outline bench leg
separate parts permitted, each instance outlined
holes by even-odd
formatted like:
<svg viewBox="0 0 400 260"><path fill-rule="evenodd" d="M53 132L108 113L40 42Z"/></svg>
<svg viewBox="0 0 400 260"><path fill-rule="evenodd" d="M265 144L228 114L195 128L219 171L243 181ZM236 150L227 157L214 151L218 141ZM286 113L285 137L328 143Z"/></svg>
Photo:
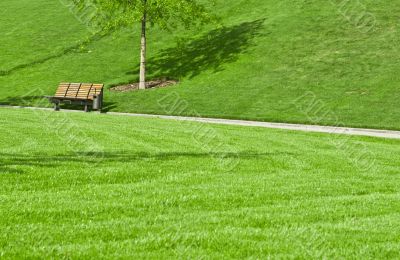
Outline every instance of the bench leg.
<svg viewBox="0 0 400 260"><path fill-rule="evenodd" d="M59 102L55 102L54 106L54 110L56 111L60 111L60 103Z"/></svg>
<svg viewBox="0 0 400 260"><path fill-rule="evenodd" d="M96 110L97 112L101 113L101 107L99 107L95 109L94 108L94 102L92 105L92 111Z"/></svg>
<svg viewBox="0 0 400 260"><path fill-rule="evenodd" d="M88 105L89 104L85 104L84 110L85 112L89 112Z"/></svg>

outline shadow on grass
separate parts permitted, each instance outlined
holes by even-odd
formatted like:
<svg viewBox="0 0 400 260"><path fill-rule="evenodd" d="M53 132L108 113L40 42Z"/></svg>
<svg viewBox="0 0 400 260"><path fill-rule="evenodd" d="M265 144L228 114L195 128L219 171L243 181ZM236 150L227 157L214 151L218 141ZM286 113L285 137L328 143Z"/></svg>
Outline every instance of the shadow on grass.
<svg viewBox="0 0 400 260"><path fill-rule="evenodd" d="M0 174L23 174L24 172L23 170L19 169L15 169L13 168L0 166Z"/></svg>
<svg viewBox="0 0 400 260"><path fill-rule="evenodd" d="M94 34L86 40L82 41L81 41L62 50L55 54L50 55L27 63L21 64L7 70L0 70L0 77L3 76L7 76L19 70L30 67L36 65L42 64L50 60L58 58L75 51L79 50L80 47L89 45L91 43L99 40L106 36L108 34Z"/></svg>
<svg viewBox="0 0 400 260"><path fill-rule="evenodd" d="M71 110L84 111L84 107L83 105L69 104L64 104L64 103L60 105L60 108L61 110L66 109ZM103 113L109 112L109 111L117 106L115 102L103 102L103 107L101 111ZM89 105L89 110L90 112L93 111Z"/></svg>
<svg viewBox="0 0 400 260"><path fill-rule="evenodd" d="M117 103L115 102L110 102L107 101L103 102L103 104L102 113L106 113L117 107Z"/></svg>
<svg viewBox="0 0 400 260"><path fill-rule="evenodd" d="M91 166L95 166L98 168L102 166L110 166L110 163L119 163L121 164L130 163L143 160L152 159L156 161L170 161L188 159L209 159L213 158L245 160L265 158L283 155L295 155L285 152L263 153L257 153L246 151L236 153L224 152L207 153L199 152L166 152L154 153L125 151L118 151L114 152L88 152L72 153L53 155L32 154L0 153L0 173L23 173L27 171L18 167L37 167L54 168L62 166L65 167L72 164L81 164L90 170Z"/></svg>
<svg viewBox="0 0 400 260"><path fill-rule="evenodd" d="M238 59L240 54L246 53L249 48L255 45L254 38L261 36L261 32L265 19L248 22L229 27L225 27L211 31L203 35L199 38L191 39L187 39L178 43L176 47L169 48L161 51L155 58L150 58L147 62L147 69L151 77L155 78L160 77L166 77L174 79L179 79L184 77L188 77L192 78L198 75L205 70L211 70L215 72L221 71L224 64L234 62ZM126 73L136 75L140 72L138 66L135 71Z"/></svg>
<svg viewBox="0 0 400 260"><path fill-rule="evenodd" d="M0 101L0 105L16 106L20 106L45 107L53 107L53 106L52 102L51 104L48 99L43 97L44 96L26 96L22 97L8 97L1 100ZM109 102L105 101L107 102L103 102L103 107L102 112L106 113L116 107L118 105L114 102ZM81 110L83 111L84 110L84 106L80 105L62 104L61 109Z"/></svg>
<svg viewBox="0 0 400 260"><path fill-rule="evenodd" d="M16 97L10 97L4 98L0 100L0 105L6 105L25 106L44 106L47 104L49 104L49 101L45 98L42 96L18 96Z"/></svg>

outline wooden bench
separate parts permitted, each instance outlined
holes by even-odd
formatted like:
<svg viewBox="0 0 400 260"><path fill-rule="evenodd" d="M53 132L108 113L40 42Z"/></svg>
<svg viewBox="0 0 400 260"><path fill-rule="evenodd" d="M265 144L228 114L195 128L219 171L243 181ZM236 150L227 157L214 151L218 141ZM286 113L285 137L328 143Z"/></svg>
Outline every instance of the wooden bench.
<svg viewBox="0 0 400 260"><path fill-rule="evenodd" d="M63 103L81 105L83 105L85 112L89 112L89 106L91 106L93 110L97 110L101 111L102 107L103 99L103 92L104 84L79 83L60 83L55 95L53 96L47 96L50 102L52 102L56 111L60 111L60 104Z"/></svg>

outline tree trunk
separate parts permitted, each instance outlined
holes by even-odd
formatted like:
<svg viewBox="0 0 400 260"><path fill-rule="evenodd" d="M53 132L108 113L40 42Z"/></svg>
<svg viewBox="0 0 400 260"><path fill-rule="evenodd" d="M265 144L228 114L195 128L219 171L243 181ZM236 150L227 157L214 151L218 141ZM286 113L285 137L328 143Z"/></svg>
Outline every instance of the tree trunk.
<svg viewBox="0 0 400 260"><path fill-rule="evenodd" d="M147 17L146 10L146 0L143 0L144 8L144 10L142 20L141 39L141 53L140 70L140 74L139 89L146 89L146 21Z"/></svg>

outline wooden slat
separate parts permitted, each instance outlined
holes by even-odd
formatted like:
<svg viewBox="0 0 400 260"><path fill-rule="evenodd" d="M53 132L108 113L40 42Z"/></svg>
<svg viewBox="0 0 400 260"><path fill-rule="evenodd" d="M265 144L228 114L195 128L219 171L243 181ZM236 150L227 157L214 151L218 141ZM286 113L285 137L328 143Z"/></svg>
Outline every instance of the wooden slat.
<svg viewBox="0 0 400 260"><path fill-rule="evenodd" d="M67 94L68 89L70 85L69 83L60 83L58 90L57 88L56 96L61 97L65 97Z"/></svg>
<svg viewBox="0 0 400 260"><path fill-rule="evenodd" d="M75 89L76 87L76 91L70 92L72 93L68 93L68 95L73 95L74 93L76 98L77 94L78 96L79 90L82 84L80 83L76 83L78 84L72 84L71 83L70 88L71 86L74 87L74 91Z"/></svg>
<svg viewBox="0 0 400 260"><path fill-rule="evenodd" d="M57 97L62 98L62 97L75 99L89 100L93 101L93 95L100 95L104 87L104 84L81 83L67 83L63 82L61 83L60 83L57 90L56 89L55 97Z"/></svg>

